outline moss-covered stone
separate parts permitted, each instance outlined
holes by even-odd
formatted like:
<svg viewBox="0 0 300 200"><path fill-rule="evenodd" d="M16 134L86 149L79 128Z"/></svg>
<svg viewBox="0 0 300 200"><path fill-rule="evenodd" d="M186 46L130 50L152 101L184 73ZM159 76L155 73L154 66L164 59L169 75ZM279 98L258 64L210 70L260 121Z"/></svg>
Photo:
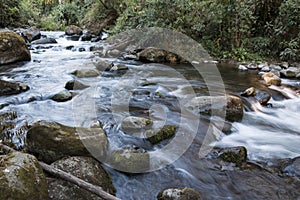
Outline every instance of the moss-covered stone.
<svg viewBox="0 0 300 200"><path fill-rule="evenodd" d="M0 32L0 65L5 64L21 61L30 61L31 59L31 55L29 49L28 49L26 44L22 37L21 38L18 34L11 32Z"/></svg>
<svg viewBox="0 0 300 200"><path fill-rule="evenodd" d="M180 189L170 188L172 189L167 189L159 193L157 197L158 200L201 200L201 198L200 193L194 190L195 189L187 188Z"/></svg>
<svg viewBox="0 0 300 200"><path fill-rule="evenodd" d="M98 70L94 69L80 69L82 70L77 70L72 73L74 75L78 77L79 78L83 78L96 77L100 75L100 72Z"/></svg>
<svg viewBox="0 0 300 200"><path fill-rule="evenodd" d="M0 195L0 199L12 199L16 200L31 199L48 199L48 189L47 182L43 173L43 171L38 163L38 161L35 157L31 155L18 152L14 152L4 156L1 156L2 162L0 165L0 186L1 190Z"/></svg>
<svg viewBox="0 0 300 200"><path fill-rule="evenodd" d="M108 143L105 131L100 128L77 128L73 127L65 126L61 124L53 122L42 121L38 121L32 125L27 134L26 146L29 152L37 156L41 160L47 163L51 163L66 156L83 156L90 155L89 151L92 151L93 153L97 153L97 156L101 156L106 153L107 143Z"/></svg>
<svg viewBox="0 0 300 200"><path fill-rule="evenodd" d="M112 183L110 176L96 160L90 157L76 156L78 157L71 157L62 159L55 162L50 165L54 167L60 169L94 185L102 187L103 190L113 195L115 194L115 189ZM98 200L102 199L94 194L83 189L73 184L60 179L55 179L49 183L49 193L50 199L54 199L67 200L71 199L82 200L90 199L93 200Z"/></svg>
<svg viewBox="0 0 300 200"><path fill-rule="evenodd" d="M227 162L231 162L236 164L237 166L241 166L241 164L247 160L247 149L245 147L239 146L240 147L226 148L222 149L219 156L221 159Z"/></svg>
<svg viewBox="0 0 300 200"><path fill-rule="evenodd" d="M132 173L142 173L149 170L150 166L150 158L149 154L145 151L140 150L142 149L136 149L130 148L128 149L120 149L113 152L111 158L111 163L114 168L120 171Z"/></svg>
<svg viewBox="0 0 300 200"><path fill-rule="evenodd" d="M174 136L176 132L176 127L171 125L167 125L165 126L156 132L155 130L151 130L146 133L147 138L152 144L156 144L160 142L170 138Z"/></svg>

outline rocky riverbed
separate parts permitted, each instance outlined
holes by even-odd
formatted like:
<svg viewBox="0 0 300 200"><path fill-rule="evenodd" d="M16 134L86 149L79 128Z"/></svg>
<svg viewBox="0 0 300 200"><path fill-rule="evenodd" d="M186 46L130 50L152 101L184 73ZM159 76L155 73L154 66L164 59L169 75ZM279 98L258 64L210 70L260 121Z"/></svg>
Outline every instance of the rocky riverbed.
<svg viewBox="0 0 300 200"><path fill-rule="evenodd" d="M7 189L0 194L1 199L71 199L99 199L98 197L74 185L43 173L37 162L37 159L74 175L88 182L102 187L105 191L122 199L298 199L300 192L299 160L300 132L298 125L299 117L299 66L294 63L252 63L248 65L217 65L213 62L195 63L201 67L217 67L222 77L225 94L211 95L210 87L196 69L180 56L166 51L153 48L123 50L115 45L88 34L77 27L72 26L64 32L40 32L35 29L27 32L30 44L30 57L23 57L13 53L3 55L0 68L0 120L1 140L10 145L25 151L25 153L14 153L0 156L0 167L1 187ZM6 52L10 42L6 37L0 49ZM24 47L25 42L19 36L15 36ZM13 60L7 59L11 55L17 56Z"/></svg>

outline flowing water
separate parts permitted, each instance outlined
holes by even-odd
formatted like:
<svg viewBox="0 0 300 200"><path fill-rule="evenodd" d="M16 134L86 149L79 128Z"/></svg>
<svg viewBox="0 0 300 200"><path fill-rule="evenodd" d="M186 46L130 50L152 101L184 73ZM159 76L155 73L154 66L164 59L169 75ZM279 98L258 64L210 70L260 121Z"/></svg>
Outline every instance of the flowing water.
<svg viewBox="0 0 300 200"><path fill-rule="evenodd" d="M79 69L95 69L94 62L98 57L89 49L94 43L78 41L69 41L64 37L62 32L43 32L43 34L56 38L57 44L35 46L31 51L32 57L32 62L7 65L0 68L1 79L21 82L29 85L30 90L18 95L0 97L0 104L8 103L9 105L0 111L4 112L13 110L17 112L19 121L26 121L30 123L39 120L55 121L66 125L73 126L77 125L78 115L82 123L82 127L96 118L102 122L111 143L118 147L129 145L141 147L147 150L156 150L142 138L129 136L120 129L120 119L129 115L148 116L155 120L154 126L160 127L164 124L172 124L181 127L181 143L177 143L176 149L187 149L179 159L161 169L152 172L140 174L130 174L122 173L106 166L107 170L111 173L114 184L117 190L117 196L123 199L155 199L157 193L166 188L175 187L192 187L211 199L227 199L238 198L240 194L234 192L232 188L213 179L204 167L199 158L199 149L210 126L207 120L196 121L193 114L185 114L183 107L195 96L209 95L208 88L202 78L191 65L174 65L146 64L130 61L126 62L113 58L104 58L111 61L127 64L129 69L125 72L103 72L101 76L90 78L82 78L78 80L91 87L82 91L74 91L78 94L70 101L60 103L52 101L49 97L63 90L66 82L73 79L72 72ZM244 146L248 149L249 159L253 161L264 161L275 158L292 158L300 155L300 129L299 125L300 113L300 98L288 99L274 88L269 90L259 82L256 71L244 72L238 72L235 66L225 65L218 65L221 74L228 94L236 94L252 86L272 93L271 103L273 107L262 107L255 104L249 106L242 121L233 123L231 135L226 135L220 131L216 131L218 141L212 144L222 147L229 146ZM284 80L284 83L299 88L300 83L296 80ZM15 143L22 146L24 141L13 136ZM173 157L166 154L161 154L162 159L168 159ZM94 115L86 115L92 105ZM160 148L167 143L163 143L154 148ZM66 50L70 45L75 46L70 50ZM196 132L192 137L189 132Z"/></svg>

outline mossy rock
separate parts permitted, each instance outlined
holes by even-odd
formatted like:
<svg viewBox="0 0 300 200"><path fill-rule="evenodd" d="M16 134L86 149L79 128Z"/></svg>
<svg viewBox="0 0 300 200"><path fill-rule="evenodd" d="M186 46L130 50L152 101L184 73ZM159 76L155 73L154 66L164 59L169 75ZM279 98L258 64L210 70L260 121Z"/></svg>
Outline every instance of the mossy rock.
<svg viewBox="0 0 300 200"><path fill-rule="evenodd" d="M11 32L0 32L0 65L12 63L20 61L30 61L31 59L31 55L29 50L25 42L22 37L15 33Z"/></svg>
<svg viewBox="0 0 300 200"><path fill-rule="evenodd" d="M181 189L171 188L172 189L167 189L159 193L157 197L158 200L201 200L201 198L200 193L196 191L193 189L189 188L185 188Z"/></svg>
<svg viewBox="0 0 300 200"><path fill-rule="evenodd" d="M68 101L72 99L72 92L71 94L68 90L64 90L60 92L51 97L51 99L57 102L64 102Z"/></svg>
<svg viewBox="0 0 300 200"><path fill-rule="evenodd" d="M131 173L142 173L148 171L150 168L150 156L146 151L142 151L141 149L136 150L138 149L128 148L130 149L120 149L113 152L111 158L111 163L114 168L120 171Z"/></svg>
<svg viewBox="0 0 300 200"><path fill-rule="evenodd" d="M171 125L167 125L165 126L156 132L155 130L151 130L147 132L146 133L147 138L150 142L152 144L156 144L161 142L174 136L176 132L176 127Z"/></svg>
<svg viewBox="0 0 300 200"><path fill-rule="evenodd" d="M116 191L112 183L110 176L103 168L98 161L90 157L77 156L75 157L70 157L59 160L51 164L51 166L64 171L73 175L85 181L94 185L99 186L105 191L115 196ZM93 200L100 200L103 199L90 192L83 189L72 183L59 179L55 179L49 183L49 193L50 199L54 199L67 200L71 199L82 200L90 199Z"/></svg>
<svg viewBox="0 0 300 200"><path fill-rule="evenodd" d="M0 199L12 199L16 200L33 199L48 199L48 187L47 182L42 169L39 164L37 159L31 155L18 152L14 152L4 156L0 156L0 172L0 186L1 190L0 195Z"/></svg>
<svg viewBox="0 0 300 200"><path fill-rule="evenodd" d="M241 166L242 163L247 161L247 149L245 147L241 146L238 147L226 148L225 148L221 150L219 157L223 160L227 162L231 162L236 164L237 166Z"/></svg>
<svg viewBox="0 0 300 200"><path fill-rule="evenodd" d="M153 123L154 122L150 119L139 117L131 116L127 116L129 117L124 118L122 122L121 126L123 130L123 131L128 132L136 130L146 129L152 125Z"/></svg>
<svg viewBox="0 0 300 200"><path fill-rule="evenodd" d="M47 163L51 163L57 160L67 156L85 156L90 155L90 151L97 154L97 156L105 156L108 142L105 131L100 128L78 128L66 126L55 122L39 121L32 125L27 134L26 147L30 153L34 154L41 160Z"/></svg>
<svg viewBox="0 0 300 200"><path fill-rule="evenodd" d="M79 78L83 78L96 77L100 75L100 72L98 70L94 69L80 69L82 70L77 70L72 73L74 75Z"/></svg>

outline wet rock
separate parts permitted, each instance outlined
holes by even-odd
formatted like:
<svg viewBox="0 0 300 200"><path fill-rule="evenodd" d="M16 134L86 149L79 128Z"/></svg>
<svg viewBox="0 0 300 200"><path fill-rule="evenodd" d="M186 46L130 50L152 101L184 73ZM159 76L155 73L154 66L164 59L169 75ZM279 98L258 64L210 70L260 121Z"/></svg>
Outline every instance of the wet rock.
<svg viewBox="0 0 300 200"><path fill-rule="evenodd" d="M21 83L7 82L9 81L0 80L0 96L5 95L9 95L18 94L26 91L30 89L29 88L27 85Z"/></svg>
<svg viewBox="0 0 300 200"><path fill-rule="evenodd" d="M267 73L265 73L262 77L266 84L269 85L273 85L280 86L281 84L281 79L273 73L269 72Z"/></svg>
<svg viewBox="0 0 300 200"><path fill-rule="evenodd" d="M81 41L91 41L92 37L93 37L91 33L87 32L88 33L84 33L81 38Z"/></svg>
<svg viewBox="0 0 300 200"><path fill-rule="evenodd" d="M137 54L138 60L144 62L164 63L178 63L183 62L183 59L181 58L177 55L170 52L164 50L151 47L145 49L144 50Z"/></svg>
<svg viewBox="0 0 300 200"><path fill-rule="evenodd" d="M143 173L149 170L150 166L150 155L144 150L140 148L130 147L122 149L116 150L112 153L111 160L112 166L116 169L120 171L132 173Z"/></svg>
<svg viewBox="0 0 300 200"><path fill-rule="evenodd" d="M150 141L151 144L155 144L160 143L160 142L170 138L174 136L176 132L176 127L171 125L167 125L158 130L150 130L146 132L146 136L148 141Z"/></svg>
<svg viewBox="0 0 300 200"><path fill-rule="evenodd" d="M16 200L31 199L48 199L48 191L47 182L42 169L39 164L37 159L31 155L18 152L14 152L7 155L0 156L0 186L1 190L0 195L0 199L12 199Z"/></svg>
<svg viewBox="0 0 300 200"><path fill-rule="evenodd" d="M227 162L235 163L237 166L241 166L242 163L247 161L247 149L245 147L239 146L241 147L234 147L224 148L219 151L219 157L223 160Z"/></svg>
<svg viewBox="0 0 300 200"><path fill-rule="evenodd" d="M66 36L66 39L69 41L79 41L79 40L81 36L82 35L69 35L71 36Z"/></svg>
<svg viewBox="0 0 300 200"><path fill-rule="evenodd" d="M258 69L257 65L255 64L251 64L253 63L247 65L247 69L251 70L255 70Z"/></svg>
<svg viewBox="0 0 300 200"><path fill-rule="evenodd" d="M239 65L238 70L245 71L249 70L248 69L247 67L243 65Z"/></svg>
<svg viewBox="0 0 300 200"><path fill-rule="evenodd" d="M94 69L79 69L81 70L77 70L72 73L74 75L78 77L79 78L81 78L96 77L100 75L100 72L98 70Z"/></svg>
<svg viewBox="0 0 300 200"><path fill-rule="evenodd" d="M53 100L59 102L64 102L68 101L72 99L72 92L71 94L68 90L64 90L56 94L52 97L50 98Z"/></svg>
<svg viewBox="0 0 300 200"><path fill-rule="evenodd" d="M108 141L104 130L99 128L78 128L66 126L55 122L39 121L32 125L27 134L26 147L30 153L34 154L41 160L47 163L51 163L57 160L67 156L86 156L90 154L87 148L91 151L96 151L98 155L96 156L101 156L105 154Z"/></svg>
<svg viewBox="0 0 300 200"><path fill-rule="evenodd" d="M71 26L67 26L65 30L65 34L69 36L76 35L82 35L83 33L82 29L77 26L73 25L69 25Z"/></svg>
<svg viewBox="0 0 300 200"><path fill-rule="evenodd" d="M226 113L225 119L232 122L235 121L241 121L243 117L243 104L241 99L237 97L231 95L226 97L220 96L202 96L193 98L186 106L193 110L198 110L200 114L204 115L205 116L209 116L213 113L217 116L224 117L223 115L225 114L224 109ZM221 105L224 103L226 105Z"/></svg>
<svg viewBox="0 0 300 200"><path fill-rule="evenodd" d="M296 76L296 78L300 79L300 74L299 72Z"/></svg>
<svg viewBox="0 0 300 200"><path fill-rule="evenodd" d="M280 77L280 71L272 69L271 69L270 73L272 73L279 77Z"/></svg>
<svg viewBox="0 0 300 200"><path fill-rule="evenodd" d="M85 85L79 81L73 79L73 80L68 81L65 86L65 89L70 90L80 90L90 87L86 85Z"/></svg>
<svg viewBox="0 0 300 200"><path fill-rule="evenodd" d="M300 179L300 157L297 157L293 159L292 160L286 167L285 165L281 171L283 174L290 176L297 177Z"/></svg>
<svg viewBox="0 0 300 200"><path fill-rule="evenodd" d="M268 65L268 63L264 62L266 63L261 63L257 65L257 67L260 71L261 70L266 67L270 67Z"/></svg>
<svg viewBox="0 0 300 200"><path fill-rule="evenodd" d="M30 41L28 42L31 42L35 40L37 40L41 38L41 33L39 29L35 28L31 27L33 28L29 28L22 31L23 35Z"/></svg>
<svg viewBox="0 0 300 200"><path fill-rule="evenodd" d="M124 131L135 130L144 129L148 127L153 124L152 120L146 118L131 116L127 116L129 117L124 118L122 122L121 126Z"/></svg>
<svg viewBox="0 0 300 200"><path fill-rule="evenodd" d="M262 68L261 71L264 72L270 72L271 70L269 66L266 66Z"/></svg>
<svg viewBox="0 0 300 200"><path fill-rule="evenodd" d="M39 44L55 44L58 42L53 38L42 38L37 40L36 40L31 43L32 44L36 45Z"/></svg>
<svg viewBox="0 0 300 200"><path fill-rule="evenodd" d="M255 92L256 92L256 88L252 87L251 87L247 89L241 93L241 96L247 96L245 97L254 96Z"/></svg>
<svg viewBox="0 0 300 200"><path fill-rule="evenodd" d="M291 68L284 69L280 71L280 75L283 77L288 78L295 78L300 71L298 68L294 67L289 67Z"/></svg>
<svg viewBox="0 0 300 200"><path fill-rule="evenodd" d="M283 62L279 65L284 69L290 68L289 67L289 63L287 62Z"/></svg>
<svg viewBox="0 0 300 200"><path fill-rule="evenodd" d="M109 70L110 71L117 71L124 70L128 70L128 66L127 66L123 64L113 64Z"/></svg>
<svg viewBox="0 0 300 200"><path fill-rule="evenodd" d="M114 64L111 61L102 59L95 59L94 58L93 63L98 70L102 72L105 71L109 71Z"/></svg>
<svg viewBox="0 0 300 200"><path fill-rule="evenodd" d="M31 59L31 55L29 50L25 42L22 37L15 33L11 32L0 32L0 65L12 63L20 61L30 61Z"/></svg>
<svg viewBox="0 0 300 200"><path fill-rule="evenodd" d="M93 38L92 37L91 42L97 42L101 40L102 39L101 36L97 36Z"/></svg>
<svg viewBox="0 0 300 200"><path fill-rule="evenodd" d="M179 189L173 188L168 189L164 190L158 194L157 199L160 200L201 200L201 198L200 193L194 190L195 189L187 188Z"/></svg>
<svg viewBox="0 0 300 200"><path fill-rule="evenodd" d="M283 69L281 67L277 65L271 64L269 67L273 70L281 71L279 70Z"/></svg>
<svg viewBox="0 0 300 200"><path fill-rule="evenodd" d="M55 162L50 165L73 175L83 180L96 186L100 186L105 191L113 195L115 194L115 189L113 185L109 175L96 160L90 157L76 157L71 157L62 159ZM55 179L49 182L49 195L50 199L69 200L69 199L84 200L88 199L93 200L99 200L103 199L94 194L83 189L73 184L63 180L59 179Z"/></svg>

